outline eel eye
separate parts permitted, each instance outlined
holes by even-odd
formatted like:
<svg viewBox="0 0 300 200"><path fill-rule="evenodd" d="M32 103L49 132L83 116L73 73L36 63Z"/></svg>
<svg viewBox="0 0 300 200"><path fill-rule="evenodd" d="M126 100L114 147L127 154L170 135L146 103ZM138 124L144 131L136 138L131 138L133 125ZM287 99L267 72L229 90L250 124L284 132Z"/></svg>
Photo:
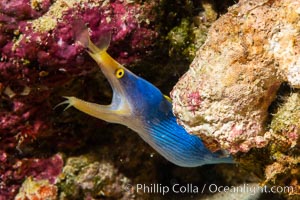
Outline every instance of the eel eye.
<svg viewBox="0 0 300 200"><path fill-rule="evenodd" d="M115 74L118 79L119 79L123 77L125 73L124 69L120 68L118 69L117 69Z"/></svg>

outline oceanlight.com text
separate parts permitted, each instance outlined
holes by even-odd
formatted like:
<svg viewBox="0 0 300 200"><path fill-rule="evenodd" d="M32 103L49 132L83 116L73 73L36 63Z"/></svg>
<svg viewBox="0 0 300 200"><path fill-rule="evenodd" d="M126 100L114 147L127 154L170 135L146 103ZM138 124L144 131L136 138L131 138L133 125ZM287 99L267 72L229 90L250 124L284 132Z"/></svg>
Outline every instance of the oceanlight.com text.
<svg viewBox="0 0 300 200"><path fill-rule="evenodd" d="M214 184L195 185L191 183L187 184L175 184L171 186L161 184L157 183L151 184L141 184L131 185L129 184L124 187L124 190L128 191L129 190L136 190L136 192L141 193L156 194L160 194L165 195L169 193L186 194L193 194L214 193L218 193L222 192L227 193L248 193L252 195L259 193L292 193L295 189L291 186L273 186L271 187L245 184L240 185L236 186L226 186Z"/></svg>

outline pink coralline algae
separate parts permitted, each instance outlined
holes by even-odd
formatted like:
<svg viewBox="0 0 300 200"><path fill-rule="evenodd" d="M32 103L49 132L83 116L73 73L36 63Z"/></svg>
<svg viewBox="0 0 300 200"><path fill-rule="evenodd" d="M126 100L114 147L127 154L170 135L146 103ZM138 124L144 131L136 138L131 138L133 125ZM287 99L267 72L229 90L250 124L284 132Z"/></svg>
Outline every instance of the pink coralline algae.
<svg viewBox="0 0 300 200"><path fill-rule="evenodd" d="M31 175L35 178L41 174L34 174L36 162L29 162L22 154L23 147L40 138L65 132L54 128L53 121L55 114L53 109L54 105L49 102L55 98L54 91L63 84L75 77L88 73L94 66L91 61L84 56L82 47L74 42L72 27L72 22L78 18L84 21L89 27L92 40L97 40L103 33L108 31L112 33L112 42L109 50L112 55L122 63L132 63L151 50L153 42L157 35L151 23L154 19L151 12L152 5L144 3L140 4L118 0L111 3L106 1L98 0L71 0L67 1L61 0L54 1L46 0L2 0L0 4L0 126L0 159L1 163L0 192L0 199L9 199L15 194L25 176ZM40 171L47 170L47 159L32 158L33 160L38 159ZM50 179L46 173L44 179ZM21 153L18 157L13 155ZM24 165L28 166L22 169Z"/></svg>
<svg viewBox="0 0 300 200"><path fill-rule="evenodd" d="M199 135L212 150L225 149L232 153L246 152L253 147L264 147L271 139L274 131L269 128L268 119L270 119L269 107L276 97L278 89L282 83L287 82L292 88L300 88L300 57L299 37L300 3L296 0L285 1L281 0L270 1L258 0L247 1L243 0L229 9L228 13L222 16L212 25L205 43L199 50L188 71L179 81L174 88L171 94L174 112L180 122L189 133Z"/></svg>
<svg viewBox="0 0 300 200"><path fill-rule="evenodd" d="M46 180L51 183L55 183L58 176L61 172L63 167L63 162L62 157L58 154L46 159L42 158L41 159L35 158L27 158L21 159L13 163L9 159L9 155L3 152L1 153L0 182L0 199L9 199L13 193L14 194L18 192L19 184L21 184L24 178L29 176L33 177L37 180ZM11 184L12 181L15 184Z"/></svg>

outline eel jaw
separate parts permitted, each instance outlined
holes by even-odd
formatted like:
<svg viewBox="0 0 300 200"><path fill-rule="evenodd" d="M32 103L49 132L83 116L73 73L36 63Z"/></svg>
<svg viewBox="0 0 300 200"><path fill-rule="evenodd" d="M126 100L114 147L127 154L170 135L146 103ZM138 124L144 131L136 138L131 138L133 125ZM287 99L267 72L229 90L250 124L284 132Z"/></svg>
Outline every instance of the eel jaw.
<svg viewBox="0 0 300 200"><path fill-rule="evenodd" d="M67 105L64 111L73 106L74 107L80 111L81 111L89 115L108 122L113 123L122 123L123 120L131 115L131 109L126 99L121 96L114 94L113 101L110 105L101 105L94 103L88 102L75 97L69 97L65 96L63 97L67 99L66 100L58 104L55 108L62 105Z"/></svg>
<svg viewBox="0 0 300 200"><path fill-rule="evenodd" d="M66 100L56 106L56 107L62 105L67 104L67 106L64 110L68 109L72 106L81 111L92 116L106 121L112 123L119 123L124 124L124 120L125 118L129 119L133 115L133 111L132 107L130 103L130 98L126 98L128 97L126 85L123 85L121 81L117 79L115 74L116 70L121 68L127 71L124 67L111 58L106 52L99 52L94 54L90 53L90 54L97 62L101 70L108 81L113 91L112 101L110 105L101 105L94 103L89 102L79 99L75 97L63 97L67 99Z"/></svg>

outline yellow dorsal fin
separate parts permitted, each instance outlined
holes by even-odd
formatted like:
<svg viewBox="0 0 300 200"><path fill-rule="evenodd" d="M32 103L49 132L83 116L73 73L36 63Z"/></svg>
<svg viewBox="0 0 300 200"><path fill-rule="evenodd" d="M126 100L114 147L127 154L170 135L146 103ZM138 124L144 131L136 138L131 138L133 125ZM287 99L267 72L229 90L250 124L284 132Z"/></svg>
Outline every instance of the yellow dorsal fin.
<svg viewBox="0 0 300 200"><path fill-rule="evenodd" d="M172 99L168 96L167 95L163 95L165 99L171 103L172 103Z"/></svg>

